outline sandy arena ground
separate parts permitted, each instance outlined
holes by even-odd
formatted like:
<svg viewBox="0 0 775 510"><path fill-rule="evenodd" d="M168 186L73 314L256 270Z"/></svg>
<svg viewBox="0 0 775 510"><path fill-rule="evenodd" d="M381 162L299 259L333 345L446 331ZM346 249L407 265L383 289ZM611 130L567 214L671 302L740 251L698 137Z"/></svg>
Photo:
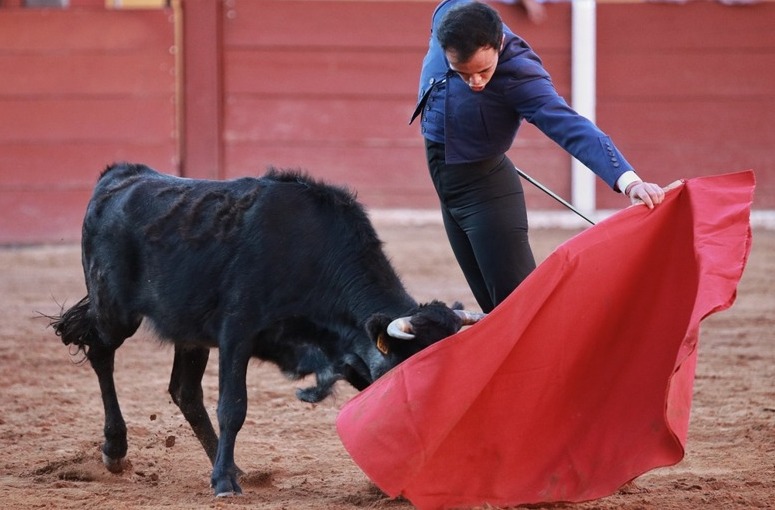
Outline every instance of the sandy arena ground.
<svg viewBox="0 0 775 510"><path fill-rule="evenodd" d="M84 293L78 245L0 249L0 502L7 509L146 509L159 508L182 509L243 508L300 510L412 509L410 502L385 498L348 457L336 434L334 424L338 410L355 392L339 382L337 395L316 406L295 400L294 389L309 382L287 382L272 365L253 362L248 373L250 402L247 420L237 441L237 463L246 473L243 496L216 500L209 487L210 465L203 451L166 391L173 351L142 330L117 353L116 381L129 433L129 468L120 475L109 474L99 459L103 417L96 377L88 365L74 363L66 349L38 313L57 314L60 302L72 306ZM706 319L702 328L694 404L686 458L676 466L650 472L609 498L577 505L557 505L539 508L618 509L725 509L775 508L775 231L757 230L754 234L753 251L733 308ZM413 296L422 301L437 298L474 306L438 224L401 225L376 223L391 258ZM538 260L542 259L575 231L540 229L531 235ZM214 352L205 379L206 404L214 417L217 394L217 358Z"/></svg>

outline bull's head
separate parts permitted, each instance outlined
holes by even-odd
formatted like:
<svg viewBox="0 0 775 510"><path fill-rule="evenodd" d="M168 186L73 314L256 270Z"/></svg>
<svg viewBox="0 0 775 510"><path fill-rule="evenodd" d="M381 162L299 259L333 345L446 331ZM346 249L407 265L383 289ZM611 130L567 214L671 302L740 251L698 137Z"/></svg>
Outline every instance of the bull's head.
<svg viewBox="0 0 775 510"><path fill-rule="evenodd" d="M433 301L427 304L421 305L406 316L393 319L383 314L377 314L368 320L367 327L370 336L381 353L386 356L395 356L397 362L400 362L430 345L459 331L462 326L474 324L483 318L485 314L463 310L461 304L455 303L451 308L439 301Z"/></svg>
<svg viewBox="0 0 775 510"><path fill-rule="evenodd" d="M414 340L416 337L412 321L412 317L399 317L389 323L386 331L389 336L396 339L407 340ZM453 309L455 313L461 320L461 327L474 324L483 318L486 314L479 312L474 312L465 310Z"/></svg>
<svg viewBox="0 0 775 510"><path fill-rule="evenodd" d="M383 313L376 313L369 318L365 325L369 337L376 350L372 348L358 355L353 354L344 362L342 377L359 390L364 389L395 366L434 343L458 332L462 326L473 324L483 318L486 314L464 311L461 304L455 303L451 308L439 301L433 301L409 311L405 316L397 318Z"/></svg>

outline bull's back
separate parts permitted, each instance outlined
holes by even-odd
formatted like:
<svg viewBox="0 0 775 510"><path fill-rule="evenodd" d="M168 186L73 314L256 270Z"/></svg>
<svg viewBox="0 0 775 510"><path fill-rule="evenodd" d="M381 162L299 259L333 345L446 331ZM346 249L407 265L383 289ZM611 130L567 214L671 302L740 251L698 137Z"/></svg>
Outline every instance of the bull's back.
<svg viewBox="0 0 775 510"><path fill-rule="evenodd" d="M260 317L260 310L282 310L289 315L306 313L304 305L309 296L318 296L321 302L334 303L347 285L371 280L370 273L378 273L380 279L397 280L381 250L379 241L363 209L347 190L322 184L295 172L272 172L261 178L246 178L229 181L196 180L161 174L143 165L117 164L105 170L97 184L84 221L83 258L90 295L103 293L102 302L122 303L135 313L151 318L163 336L174 339L196 335L208 327L203 318L216 330L221 310L238 309Z"/></svg>
<svg viewBox="0 0 775 510"><path fill-rule="evenodd" d="M177 242L176 237L183 238L198 226L208 225L212 227L218 223L222 223L223 214L212 206L220 204L221 211L229 208L228 199L235 191L229 191L225 182L188 179L160 173L144 165L121 163L109 167L102 174L95 188L88 207L84 223L84 234L97 235L108 232L121 232L126 235L138 234L156 242L164 241ZM209 233L202 231L201 235L205 236Z"/></svg>
<svg viewBox="0 0 775 510"><path fill-rule="evenodd" d="M82 242L84 271L89 295L101 314L127 324L140 316L149 317L163 336L175 340L197 337L202 340L204 325L201 318L221 302L221 284L230 261L239 249L237 240L241 219L254 201L249 195L260 188L257 179L247 179L243 182L194 180L163 174L143 165L123 163L111 166L103 172L95 188L84 219Z"/></svg>
<svg viewBox="0 0 775 510"><path fill-rule="evenodd" d="M261 237L275 229L290 236L286 229L291 227L297 234L306 230L314 232L340 218L356 233L371 227L365 214L353 195L348 190L318 182L299 172L272 170L262 178L244 178L227 181L188 179L161 173L141 164L119 163L109 167L102 173L91 198L84 223L85 233L123 232L127 235L143 234L150 244L180 243L189 244Z"/></svg>

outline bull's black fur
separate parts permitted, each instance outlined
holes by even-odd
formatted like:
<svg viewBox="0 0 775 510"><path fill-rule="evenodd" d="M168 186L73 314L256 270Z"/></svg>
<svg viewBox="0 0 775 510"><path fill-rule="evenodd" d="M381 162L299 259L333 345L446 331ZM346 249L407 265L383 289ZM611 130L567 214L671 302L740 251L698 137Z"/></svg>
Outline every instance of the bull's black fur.
<svg viewBox="0 0 775 510"><path fill-rule="evenodd" d="M213 463L212 483L217 494L240 492L233 456L234 442L246 413L245 373L251 356L273 362L292 379L315 373L317 385L297 391L299 399L316 403L330 394L335 383L343 378L359 390L411 355L460 329L462 320L450 308L437 300L421 306L409 296L382 250L382 244L362 207L350 191L318 182L299 171L270 170L264 177L219 181L185 179L159 173L143 165L121 163L108 167L99 178L84 218L82 244L87 296L51 323L64 343L82 349L98 376L105 410L104 459L108 468L117 472L127 451L126 430L113 383L114 352L146 319L162 339L176 345L169 390ZM201 381L212 346L220 348L219 440L203 405ZM388 323L397 316L411 316L416 339L412 341L392 339L385 334ZM376 348L379 337L387 353Z"/></svg>

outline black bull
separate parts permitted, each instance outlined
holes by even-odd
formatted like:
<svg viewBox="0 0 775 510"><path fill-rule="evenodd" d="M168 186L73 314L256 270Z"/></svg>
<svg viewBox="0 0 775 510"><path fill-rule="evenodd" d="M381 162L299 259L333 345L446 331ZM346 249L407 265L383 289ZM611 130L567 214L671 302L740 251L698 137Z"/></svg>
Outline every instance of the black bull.
<svg viewBox="0 0 775 510"><path fill-rule="evenodd" d="M271 170L264 177L219 181L185 179L159 173L143 165L116 164L102 173L88 206L83 225L82 259L88 296L51 322L63 342L82 349L98 377L105 412L103 460L110 471L121 472L127 449L127 431L116 394L113 377L115 351L136 331L144 317L163 340L174 343L174 358L169 391L213 463L211 482L217 496L241 492L234 457L235 438L245 419L247 407L246 372L251 356L273 362L292 379L315 373L317 385L297 391L299 399L316 403L330 394L336 381L345 380L360 390L410 356L481 317L437 301L420 305L408 294L382 250L382 244L361 205L347 190L316 182L301 173ZM211 347L220 348L218 416L217 436L203 403L201 383Z"/></svg>

